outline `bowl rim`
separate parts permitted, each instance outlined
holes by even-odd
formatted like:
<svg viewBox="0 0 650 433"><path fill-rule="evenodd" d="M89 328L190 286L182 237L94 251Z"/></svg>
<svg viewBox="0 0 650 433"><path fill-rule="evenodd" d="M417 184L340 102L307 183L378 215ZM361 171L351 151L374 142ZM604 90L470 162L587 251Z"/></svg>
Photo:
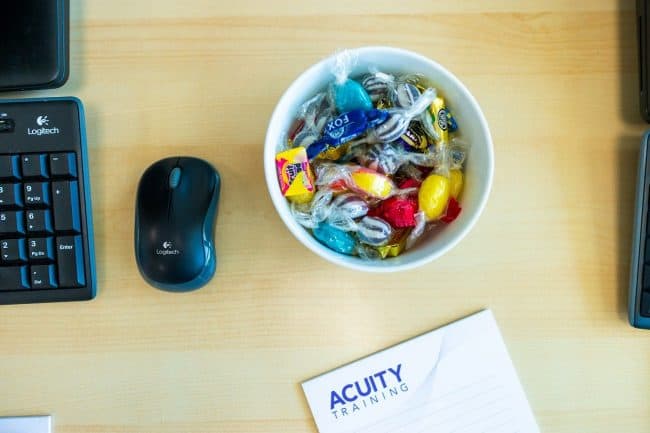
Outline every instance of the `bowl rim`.
<svg viewBox="0 0 650 433"><path fill-rule="evenodd" d="M450 71L434 60L409 50L387 46L365 46L348 49L358 56L381 53L383 55L396 55L400 57L409 57L428 64L455 84L478 115L482 135L486 138L487 154L487 176L480 199L470 219L451 240L430 254L409 262L392 265L385 261L380 261L381 266L374 262L348 256L342 256L321 244L307 233L290 215L283 212L279 206L287 202L277 186L277 178L275 160L277 137L269 135L272 127L282 115L279 108L285 105L300 83L332 60L337 54L337 52L315 63L298 75L284 92L276 104L269 121L264 143L264 168L267 187L276 212L289 230L304 246L327 261L354 270L375 273L386 273L410 270L436 260L456 246L469 232L474 226L483 212L492 189L494 170L494 151L492 138L486 118L476 99L466 86Z"/></svg>

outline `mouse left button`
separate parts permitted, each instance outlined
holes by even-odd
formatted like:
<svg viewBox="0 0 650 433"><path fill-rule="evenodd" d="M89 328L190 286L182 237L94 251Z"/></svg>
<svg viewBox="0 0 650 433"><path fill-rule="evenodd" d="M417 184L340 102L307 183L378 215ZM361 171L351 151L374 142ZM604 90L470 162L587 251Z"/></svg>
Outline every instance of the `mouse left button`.
<svg viewBox="0 0 650 433"><path fill-rule="evenodd" d="M181 169L180 167L176 167L171 170L169 177L169 186L171 189L175 189L179 184L181 179Z"/></svg>

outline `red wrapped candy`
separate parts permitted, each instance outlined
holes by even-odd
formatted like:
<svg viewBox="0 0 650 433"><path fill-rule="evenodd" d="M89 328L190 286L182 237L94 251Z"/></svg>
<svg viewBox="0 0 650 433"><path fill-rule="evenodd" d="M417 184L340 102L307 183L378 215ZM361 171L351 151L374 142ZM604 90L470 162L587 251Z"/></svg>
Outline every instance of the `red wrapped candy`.
<svg viewBox="0 0 650 433"><path fill-rule="evenodd" d="M440 220L446 223L450 223L456 219L460 214L462 209L459 204L457 200L452 197L449 200L447 208L446 213Z"/></svg>
<svg viewBox="0 0 650 433"><path fill-rule="evenodd" d="M415 214L418 210L418 203L416 198L411 196L412 197L392 197L382 202L377 208L378 217L379 216L389 223L395 228L402 228L413 227L416 225Z"/></svg>

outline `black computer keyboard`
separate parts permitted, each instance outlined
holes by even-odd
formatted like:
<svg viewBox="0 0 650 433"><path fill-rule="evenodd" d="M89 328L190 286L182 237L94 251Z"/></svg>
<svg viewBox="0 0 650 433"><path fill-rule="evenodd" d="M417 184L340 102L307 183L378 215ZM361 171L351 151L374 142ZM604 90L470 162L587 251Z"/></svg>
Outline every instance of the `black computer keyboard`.
<svg viewBox="0 0 650 433"><path fill-rule="evenodd" d="M94 298L96 291L92 221L83 107L80 101L74 98L49 98L0 101L0 304L85 300Z"/></svg>

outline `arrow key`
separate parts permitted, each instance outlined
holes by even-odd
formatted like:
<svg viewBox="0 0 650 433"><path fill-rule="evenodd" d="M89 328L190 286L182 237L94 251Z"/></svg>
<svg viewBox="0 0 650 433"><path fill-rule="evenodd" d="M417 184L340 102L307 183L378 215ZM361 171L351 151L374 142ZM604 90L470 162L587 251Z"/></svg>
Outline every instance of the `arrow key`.
<svg viewBox="0 0 650 433"><path fill-rule="evenodd" d="M28 233L42 233L53 234L53 228L51 216L51 212L48 210L36 210L32 211L26 211L26 228Z"/></svg>
<svg viewBox="0 0 650 433"><path fill-rule="evenodd" d="M21 263L27 261L25 244L25 239L6 239L0 241L0 260L3 264L16 263Z"/></svg>

